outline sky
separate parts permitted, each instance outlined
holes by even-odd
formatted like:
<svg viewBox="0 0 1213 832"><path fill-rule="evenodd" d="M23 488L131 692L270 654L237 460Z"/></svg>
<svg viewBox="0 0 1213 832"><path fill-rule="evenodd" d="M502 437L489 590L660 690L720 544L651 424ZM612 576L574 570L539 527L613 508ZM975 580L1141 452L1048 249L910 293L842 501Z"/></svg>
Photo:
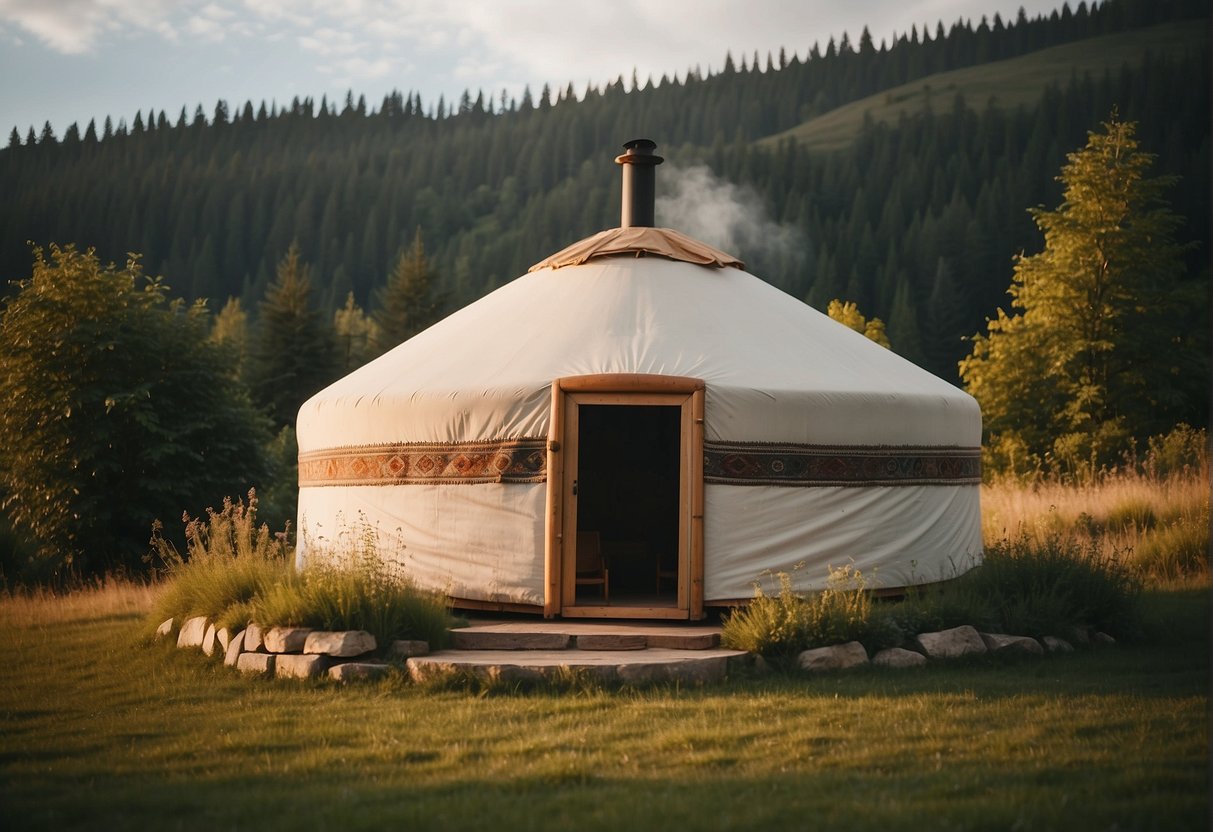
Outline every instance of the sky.
<svg viewBox="0 0 1213 832"><path fill-rule="evenodd" d="M517 99L528 84L536 97L546 82L556 90L571 83L580 96L588 83L600 86L619 77L684 77L689 67L717 71L730 51L735 60L785 52L805 57L811 47L848 32L853 44L866 24L877 44L909 29L969 19L976 25L983 16L1013 20L1022 5L1031 17L1060 7L1061 0L625 0L169 0L0 0L0 126L6 134L15 125L21 134L48 121L59 138L71 122L134 120L135 111L164 110L174 122L183 105L191 116L200 104L209 118L221 98L233 112L246 101L286 104L295 96L343 102L349 89L375 109L388 91L419 92L427 109L439 100L456 101L465 89L500 101L503 91Z"/></svg>

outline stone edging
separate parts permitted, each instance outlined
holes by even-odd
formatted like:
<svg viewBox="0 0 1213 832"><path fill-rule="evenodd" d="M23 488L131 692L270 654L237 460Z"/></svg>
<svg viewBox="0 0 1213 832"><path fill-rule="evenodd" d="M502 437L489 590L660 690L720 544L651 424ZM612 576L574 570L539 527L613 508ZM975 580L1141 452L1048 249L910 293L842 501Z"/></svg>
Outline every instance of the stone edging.
<svg viewBox="0 0 1213 832"><path fill-rule="evenodd" d="M1056 636L1046 636L1040 641L1027 636L981 633L969 624L943 631L919 634L914 640L917 650L896 647L878 651L870 660L866 649L858 641L806 650L798 655L797 664L800 668L811 671L832 671L870 664L889 667L912 667L925 665L928 660L941 660L991 653L1037 655L1073 652L1074 648L1070 641ZM1102 645L1115 644L1115 638L1101 632L1075 629L1072 639L1088 645Z"/></svg>
<svg viewBox="0 0 1213 832"><path fill-rule="evenodd" d="M218 628L204 616L186 619L177 635L177 648L200 648L208 657L222 650L225 665L247 674L283 678L311 678L326 675L338 681L379 677L391 668L390 661L429 654L429 644L424 641L397 640L390 646L385 660L370 657L378 648L375 637L367 631L328 631L283 627L263 628L253 622L233 635L227 628ZM158 625L156 637L172 637L175 620L169 619Z"/></svg>
<svg viewBox="0 0 1213 832"><path fill-rule="evenodd" d="M395 640L383 658L372 657L378 647L373 635L364 631L323 631L304 628L277 627L265 629L252 622L234 635L201 616L185 620L177 635L178 648L200 648L208 657L222 650L225 665L247 674L283 678L312 678L326 675L340 682L383 676L391 668L390 662L429 655L427 641ZM857 641L805 650L798 654L797 667L810 672L835 671L869 664L898 668L924 666L931 660L944 660L984 654L1038 655L1074 652L1072 641L1084 646L1116 644L1114 637L1089 628L1074 628L1069 640L1056 636L1044 636L1040 641L1026 636L982 633L968 624L942 631L918 634L913 641L914 650L897 647L880 650L870 657L865 647ZM157 638L172 637L175 620L169 618L156 629ZM752 656L753 664L761 670L766 663L762 656Z"/></svg>

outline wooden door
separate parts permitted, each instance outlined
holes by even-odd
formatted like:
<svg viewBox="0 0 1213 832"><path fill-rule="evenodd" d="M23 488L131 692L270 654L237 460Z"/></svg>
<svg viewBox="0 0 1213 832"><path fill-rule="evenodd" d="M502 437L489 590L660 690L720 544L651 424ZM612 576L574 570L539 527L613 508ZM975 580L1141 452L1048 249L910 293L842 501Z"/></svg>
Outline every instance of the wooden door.
<svg viewBox="0 0 1213 832"><path fill-rule="evenodd" d="M547 543L545 607L546 616L632 618L698 619L703 617L703 382L669 376L611 375L559 379L553 386L552 427L549 439ZM605 556L608 579L577 584L577 543L579 531L594 533Z"/></svg>

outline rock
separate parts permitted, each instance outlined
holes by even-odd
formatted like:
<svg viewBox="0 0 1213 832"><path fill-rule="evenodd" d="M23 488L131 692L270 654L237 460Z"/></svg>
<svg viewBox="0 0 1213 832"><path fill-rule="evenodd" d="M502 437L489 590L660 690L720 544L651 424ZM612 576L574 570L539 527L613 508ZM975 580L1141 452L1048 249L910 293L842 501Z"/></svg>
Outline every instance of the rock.
<svg viewBox="0 0 1213 832"><path fill-rule="evenodd" d="M1031 637L1000 634L994 634L980 633L988 651L992 653L1018 653L1036 655L1043 655L1044 650L1040 643Z"/></svg>
<svg viewBox="0 0 1213 832"><path fill-rule="evenodd" d="M225 627L216 630L216 642L220 650L226 654L227 649L231 640L231 633L229 629Z"/></svg>
<svg viewBox="0 0 1213 832"><path fill-rule="evenodd" d="M310 655L292 653L288 654L277 654L274 669L275 676L279 678L308 678L322 675L328 668L328 660L326 656L316 654Z"/></svg>
<svg viewBox="0 0 1213 832"><path fill-rule="evenodd" d="M158 626L155 633L156 637L163 637L171 635L174 620L173 618L169 618Z"/></svg>
<svg viewBox="0 0 1213 832"><path fill-rule="evenodd" d="M208 624L205 633L202 644L202 650L208 656L214 655L216 640L216 627L212 624Z"/></svg>
<svg viewBox="0 0 1213 832"><path fill-rule="evenodd" d="M1068 633L1068 639L1072 645L1086 647L1091 646L1091 638L1092 630L1087 627L1077 626L1070 629Z"/></svg>
<svg viewBox="0 0 1213 832"><path fill-rule="evenodd" d="M338 657L348 657L359 656L374 651L377 646L376 638L368 632L360 630L335 632L321 631L312 631L306 637L303 649L304 654L317 654Z"/></svg>
<svg viewBox="0 0 1213 832"><path fill-rule="evenodd" d="M273 627L264 633L264 646L267 652L278 654L302 652L308 635L313 631L307 628L279 627Z"/></svg>
<svg viewBox="0 0 1213 832"><path fill-rule="evenodd" d="M1067 653L1074 652L1074 647L1067 641L1059 637L1053 636L1043 636L1043 645L1050 653Z"/></svg>
<svg viewBox="0 0 1213 832"><path fill-rule="evenodd" d="M895 647L879 651L872 659L872 663L881 666L895 668L903 668L923 666L927 661L924 655L915 651Z"/></svg>
<svg viewBox="0 0 1213 832"><path fill-rule="evenodd" d="M388 651L388 658L403 660L415 656L424 656L429 654L430 650L430 646L428 642L421 640L397 640L393 642Z"/></svg>
<svg viewBox="0 0 1213 832"><path fill-rule="evenodd" d="M276 655L266 653L246 653L240 654L236 664L237 669L243 673L269 675L274 672Z"/></svg>
<svg viewBox="0 0 1213 832"><path fill-rule="evenodd" d="M800 668L812 671L818 671L844 669L868 663L867 650L858 642L853 641L848 643L807 650L799 654L798 663Z"/></svg>
<svg viewBox="0 0 1213 832"><path fill-rule="evenodd" d="M1117 643L1115 638L1108 634L1101 631L1094 631L1091 636L1091 643L1095 646L1111 646Z"/></svg>
<svg viewBox="0 0 1213 832"><path fill-rule="evenodd" d="M224 665L231 667L236 666L239 658L242 654L246 631L242 630L230 639L225 651Z"/></svg>
<svg viewBox="0 0 1213 832"><path fill-rule="evenodd" d="M391 667L384 663L360 662L348 662L335 665L328 669L328 675L333 679L339 682L347 682L358 680L379 678L387 674Z"/></svg>
<svg viewBox="0 0 1213 832"><path fill-rule="evenodd" d="M621 634L581 634L576 637L576 649L583 650L621 651L632 650L642 650L647 648L647 638L643 635Z"/></svg>
<svg viewBox="0 0 1213 832"><path fill-rule="evenodd" d="M244 646L243 648L245 652L257 652L262 650L264 646L263 630L260 626L254 623L250 622L245 631Z"/></svg>
<svg viewBox="0 0 1213 832"><path fill-rule="evenodd" d="M202 647L208 624L205 615L188 619L182 627L178 635L177 646L181 648L188 647Z"/></svg>
<svg viewBox="0 0 1213 832"><path fill-rule="evenodd" d="M927 657L936 659L955 658L987 652L987 648L981 636L976 629L969 625L963 625L952 629L931 633L924 633L917 636L916 641Z"/></svg>

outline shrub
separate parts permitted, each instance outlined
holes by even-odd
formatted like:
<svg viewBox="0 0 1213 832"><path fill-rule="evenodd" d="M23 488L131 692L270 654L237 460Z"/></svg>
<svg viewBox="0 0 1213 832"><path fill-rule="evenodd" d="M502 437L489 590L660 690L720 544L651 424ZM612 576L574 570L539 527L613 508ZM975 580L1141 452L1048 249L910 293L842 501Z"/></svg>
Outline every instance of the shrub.
<svg viewBox="0 0 1213 832"><path fill-rule="evenodd" d="M1207 432L1203 429L1194 429L1185 423L1180 423L1167 434L1148 438L1148 452L1144 467L1148 475L1157 478L1192 471L1199 471L1207 474L1208 460L1208 441Z"/></svg>
<svg viewBox="0 0 1213 832"><path fill-rule="evenodd" d="M445 645L451 620L445 595L417 587L395 564L379 556L375 531L364 527L356 534L347 535L341 549L328 555L327 562L318 562L301 571L290 571L256 598L254 618L264 626L296 626L330 630L367 630L383 649L397 639L422 639L435 648Z"/></svg>
<svg viewBox="0 0 1213 832"><path fill-rule="evenodd" d="M1075 626L1091 626L1125 638L1138 633L1137 606L1142 584L1133 569L1116 554L1102 554L1096 544L1056 534L1039 543L1026 536L988 546L982 565L938 590L942 598L926 602L966 609L973 619L961 622L1014 634L1037 636L1062 633Z"/></svg>
<svg viewBox="0 0 1213 832"><path fill-rule="evenodd" d="M188 617L205 615L218 625L232 628L243 627L250 619L253 600L288 575L286 532L273 536L266 525L256 525L257 501L255 491L250 490L247 504L224 499L222 511L208 509L206 519L185 517L186 554L182 555L163 535L160 523L154 527L152 542L158 570L166 580L163 590L155 602L149 621L152 627L170 616L180 621Z"/></svg>
<svg viewBox="0 0 1213 832"><path fill-rule="evenodd" d="M755 584L756 596L749 605L733 612L723 623L722 640L726 646L770 656L789 656L803 649L858 640L871 650L901 643L904 635L895 615L884 607L874 610L864 577L852 566L836 568L831 567L827 588L819 593L806 596L794 593L789 573L778 573L779 591L774 597L764 593L760 584Z"/></svg>
<svg viewBox="0 0 1213 832"><path fill-rule="evenodd" d="M1152 528L1156 524L1157 520L1153 505L1145 499L1130 499L1115 504L1109 509L1106 522L1107 526L1118 531L1130 528L1141 530Z"/></svg>
<svg viewBox="0 0 1213 832"><path fill-rule="evenodd" d="M1026 536L990 546L981 565L950 581L913 590L903 601L872 603L863 578L855 568L831 569L830 585L822 592L806 596L794 593L788 573L778 573L779 594L768 595L756 584L756 596L748 606L732 613L724 622L722 639L726 646L776 657L788 657L804 649L859 640L869 652L900 644L916 634L968 624L984 631L1036 636L1067 633L1071 628L1090 626L1123 638L1140 634L1137 605L1142 585L1134 569L1120 558L1102 554L1093 543L1081 544L1074 538L1055 535L1039 545Z"/></svg>
<svg viewBox="0 0 1213 832"><path fill-rule="evenodd" d="M1189 576L1207 574L1209 566L1209 554L1210 538L1207 510L1202 518L1180 518L1165 527L1155 529L1141 540L1132 553L1132 560L1143 573L1154 579L1165 582L1182 580Z"/></svg>

